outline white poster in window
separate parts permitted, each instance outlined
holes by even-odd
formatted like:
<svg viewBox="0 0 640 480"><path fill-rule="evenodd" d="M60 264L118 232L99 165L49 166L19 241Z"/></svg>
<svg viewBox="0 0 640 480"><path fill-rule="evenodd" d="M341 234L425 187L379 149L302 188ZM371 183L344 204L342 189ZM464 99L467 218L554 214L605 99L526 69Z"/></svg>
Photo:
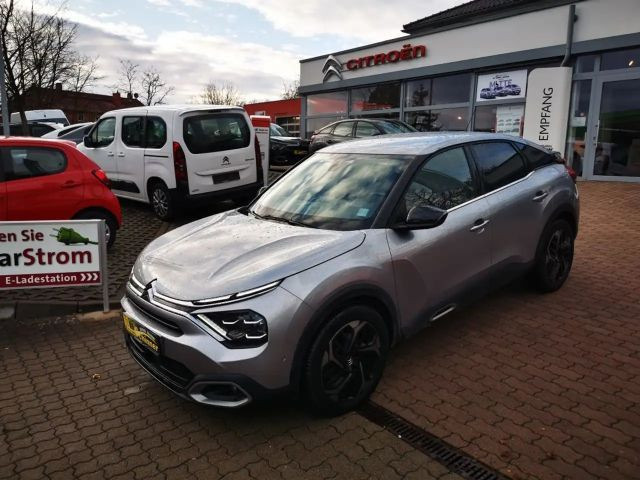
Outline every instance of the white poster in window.
<svg viewBox="0 0 640 480"><path fill-rule="evenodd" d="M524 113L524 105L500 105L496 107L496 123L495 132L498 133L508 134L517 136L521 136L521 130Z"/></svg>
<svg viewBox="0 0 640 480"><path fill-rule="evenodd" d="M476 98L476 102L481 102L493 100L518 99L523 99L526 97L527 79L527 70L518 70L514 71L497 73L482 75L478 75Z"/></svg>

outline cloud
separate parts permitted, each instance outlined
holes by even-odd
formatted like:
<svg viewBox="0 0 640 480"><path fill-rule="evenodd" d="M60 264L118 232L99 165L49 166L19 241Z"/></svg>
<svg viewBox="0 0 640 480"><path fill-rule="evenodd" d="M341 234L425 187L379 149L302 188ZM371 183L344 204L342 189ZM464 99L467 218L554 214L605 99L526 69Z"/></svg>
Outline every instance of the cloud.
<svg viewBox="0 0 640 480"><path fill-rule="evenodd" d="M324 35L335 35L347 38L355 38L367 42L381 41L390 38L401 36L402 25L463 3L462 0L406 0L401 3L384 0L371 0L364 2L333 0L224 0L228 3L238 4L259 12L277 29L298 37L310 37Z"/></svg>

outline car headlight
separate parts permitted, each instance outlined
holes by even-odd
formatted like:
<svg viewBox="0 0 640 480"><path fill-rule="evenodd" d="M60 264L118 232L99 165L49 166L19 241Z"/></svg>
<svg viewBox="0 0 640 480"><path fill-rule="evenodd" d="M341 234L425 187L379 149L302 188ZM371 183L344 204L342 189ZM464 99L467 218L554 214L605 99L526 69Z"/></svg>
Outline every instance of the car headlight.
<svg viewBox="0 0 640 480"><path fill-rule="evenodd" d="M266 343L268 336L268 332L266 319L254 311L248 310L241 311L215 312L196 314L197 318L203 322L209 328L224 338L223 344L230 348L241 348L256 347Z"/></svg>

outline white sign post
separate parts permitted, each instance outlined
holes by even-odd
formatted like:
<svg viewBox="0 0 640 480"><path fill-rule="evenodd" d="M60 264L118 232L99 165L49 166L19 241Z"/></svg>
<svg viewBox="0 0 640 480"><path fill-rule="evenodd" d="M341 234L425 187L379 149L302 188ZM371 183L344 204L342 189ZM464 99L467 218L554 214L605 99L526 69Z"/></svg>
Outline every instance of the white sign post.
<svg viewBox="0 0 640 480"><path fill-rule="evenodd" d="M524 131L523 138L538 143L552 150L563 153L565 148L571 88L572 72L571 67L536 68L529 74L525 113Z"/></svg>
<svg viewBox="0 0 640 480"><path fill-rule="evenodd" d="M103 294L104 312L109 311L107 258L104 220L73 220L71 221L30 221L0 222L0 290L9 289L41 288L79 286L102 286Z"/></svg>

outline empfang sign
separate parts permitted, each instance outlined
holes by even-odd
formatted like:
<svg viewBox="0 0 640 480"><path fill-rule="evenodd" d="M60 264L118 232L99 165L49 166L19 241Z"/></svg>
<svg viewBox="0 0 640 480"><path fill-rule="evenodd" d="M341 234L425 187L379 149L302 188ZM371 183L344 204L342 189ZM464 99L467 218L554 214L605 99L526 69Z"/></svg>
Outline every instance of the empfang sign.
<svg viewBox="0 0 640 480"><path fill-rule="evenodd" d="M399 50L392 50L388 52L374 54L348 60L345 64L347 70L354 70L381 65L389 63L395 63L402 61L425 57L427 50L425 45L419 45L413 46L410 44L406 44Z"/></svg>

